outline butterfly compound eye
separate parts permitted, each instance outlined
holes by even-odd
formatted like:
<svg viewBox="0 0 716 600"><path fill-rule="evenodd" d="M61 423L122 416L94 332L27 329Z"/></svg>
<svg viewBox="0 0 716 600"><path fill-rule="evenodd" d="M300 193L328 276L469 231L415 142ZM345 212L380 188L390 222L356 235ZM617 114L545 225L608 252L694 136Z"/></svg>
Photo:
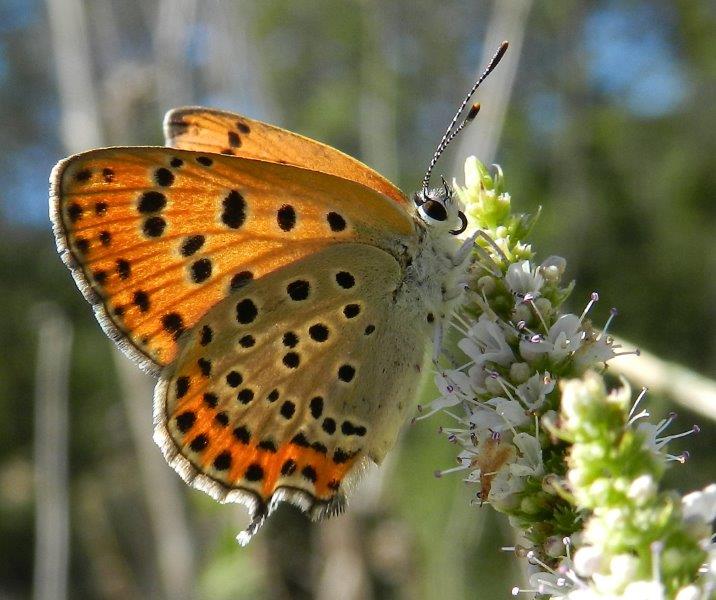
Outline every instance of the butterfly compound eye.
<svg viewBox="0 0 716 600"><path fill-rule="evenodd" d="M447 211L444 205L438 201L429 199L427 200L420 206L419 211L428 219L435 221L442 222L448 218Z"/></svg>

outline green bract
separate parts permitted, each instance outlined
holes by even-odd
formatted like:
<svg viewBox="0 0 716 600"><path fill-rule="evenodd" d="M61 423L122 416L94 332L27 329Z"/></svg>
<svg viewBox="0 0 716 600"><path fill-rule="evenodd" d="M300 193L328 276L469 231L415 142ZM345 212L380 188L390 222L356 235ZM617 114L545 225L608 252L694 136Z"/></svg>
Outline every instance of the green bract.
<svg viewBox="0 0 716 600"><path fill-rule="evenodd" d="M699 569L708 556L703 543L708 541L710 531L704 536L704 529L690 530L685 521L680 496L670 492L657 492L657 487L664 470L664 457L651 449L646 432L630 423L631 394L627 384L608 393L600 376L589 372L583 379L563 381L562 386L560 427L554 433L571 444L567 457L568 470L567 477L575 506L588 516L583 530L582 545L575 554L575 563L581 576L589 578L591 586L601 594L624 595L627 586L637 580L661 584L664 597L673 598L681 590L699 578ZM628 562L629 577L624 577L619 568Z"/></svg>

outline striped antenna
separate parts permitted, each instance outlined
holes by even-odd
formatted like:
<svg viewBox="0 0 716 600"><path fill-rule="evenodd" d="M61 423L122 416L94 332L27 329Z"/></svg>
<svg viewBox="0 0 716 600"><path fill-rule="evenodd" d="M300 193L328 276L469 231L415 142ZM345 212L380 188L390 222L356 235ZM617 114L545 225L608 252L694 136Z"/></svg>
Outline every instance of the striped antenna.
<svg viewBox="0 0 716 600"><path fill-rule="evenodd" d="M455 127L459 118L473 95L481 84L494 69L498 64L507 50L508 46L508 41L503 41L495 53L487 66L465 97L441 139L437 147L431 160L422 182L423 192L427 192L432 171L436 163L444 151L461 130L473 120L477 115L481 106L477 103L472 105L470 110L459 126Z"/></svg>

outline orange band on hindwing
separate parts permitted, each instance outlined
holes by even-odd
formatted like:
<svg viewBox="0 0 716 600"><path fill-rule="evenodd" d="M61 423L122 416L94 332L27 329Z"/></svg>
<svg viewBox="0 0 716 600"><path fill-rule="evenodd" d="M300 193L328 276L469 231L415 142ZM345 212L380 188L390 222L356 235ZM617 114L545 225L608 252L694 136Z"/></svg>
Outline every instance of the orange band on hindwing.
<svg viewBox="0 0 716 600"><path fill-rule="evenodd" d="M299 432L288 442L276 447L262 445L258 435L252 433L244 426L231 427L220 409L211 406L202 394L197 394L188 398L180 404L171 419L180 434L183 451L202 472L210 473L212 477L229 488L244 488L256 493L267 503L277 488L286 487L301 489L319 500L327 501L336 494L342 480L358 458L359 452L336 448L330 452L319 444L308 439L304 433Z"/></svg>

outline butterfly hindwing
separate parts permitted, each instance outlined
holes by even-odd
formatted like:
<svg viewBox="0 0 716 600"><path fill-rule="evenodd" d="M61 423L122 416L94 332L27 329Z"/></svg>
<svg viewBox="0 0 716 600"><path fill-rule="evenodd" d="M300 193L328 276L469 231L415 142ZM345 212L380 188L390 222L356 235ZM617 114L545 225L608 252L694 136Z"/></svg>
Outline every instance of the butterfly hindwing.
<svg viewBox="0 0 716 600"><path fill-rule="evenodd" d="M393 302L403 274L397 260L382 250L362 244L336 244L253 281L211 309L183 341L177 360L163 371L155 393L155 438L168 460L186 480L220 500L245 502L252 509L255 530L279 499L293 502L317 518L342 508L344 478L364 456L379 462L393 442L405 414L405 401L415 389L426 340L426 328L396 313Z"/></svg>
<svg viewBox="0 0 716 600"><path fill-rule="evenodd" d="M155 372L175 358L180 337L190 330L209 309L252 280L311 255L332 244L355 241L381 247L411 236L412 223L404 210L383 195L360 184L328 174L266 161L164 148L103 148L74 156L58 164L52 174L51 211L59 250L108 334L145 369Z"/></svg>
<svg viewBox="0 0 716 600"><path fill-rule="evenodd" d="M167 145L178 148L240 156L293 165L353 180L378 191L404 206L409 203L403 192L378 173L360 161L330 146L278 127L229 112L198 107L177 108L167 113L164 122L164 132Z"/></svg>

